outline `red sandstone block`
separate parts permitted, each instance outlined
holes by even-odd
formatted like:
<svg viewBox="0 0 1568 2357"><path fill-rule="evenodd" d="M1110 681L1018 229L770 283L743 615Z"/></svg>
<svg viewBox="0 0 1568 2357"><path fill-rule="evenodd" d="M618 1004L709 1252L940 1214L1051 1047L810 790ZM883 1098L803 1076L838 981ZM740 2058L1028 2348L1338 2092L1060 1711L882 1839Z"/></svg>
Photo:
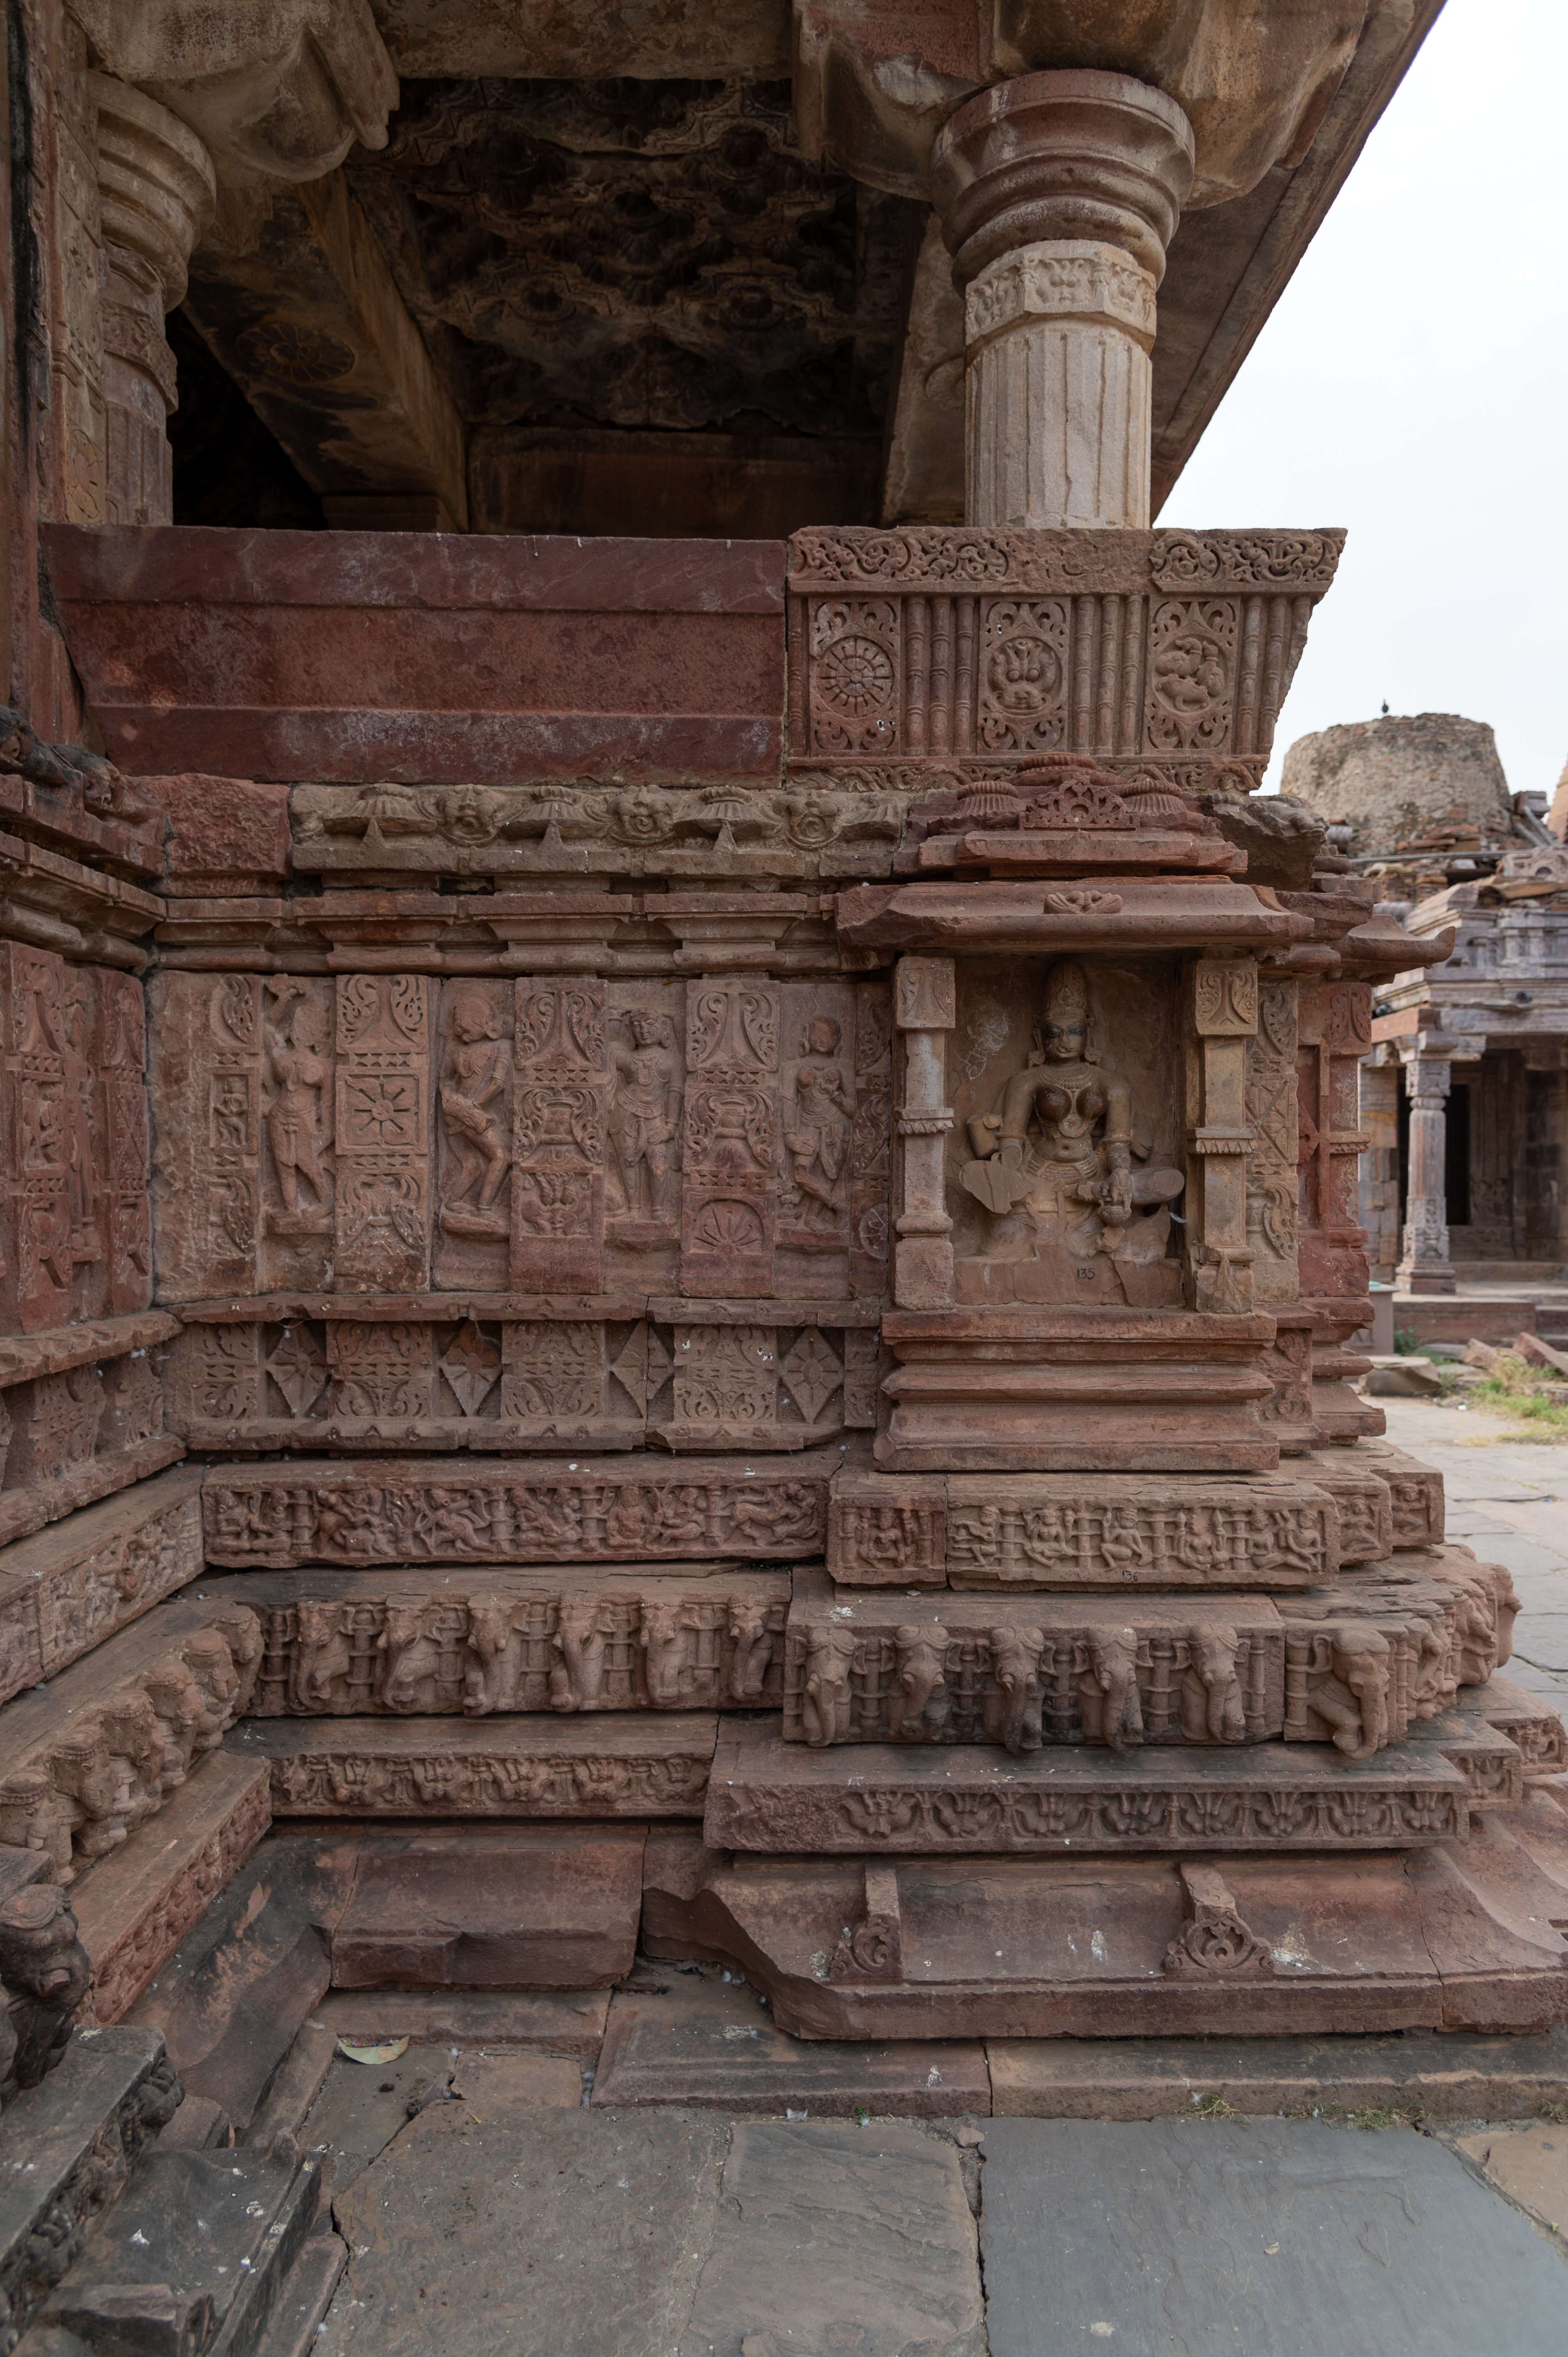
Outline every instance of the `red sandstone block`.
<svg viewBox="0 0 1568 2357"><path fill-rule="evenodd" d="M69 643L116 761L136 775L213 767L243 778L484 782L596 772L694 784L716 779L777 777L782 758L783 544L229 532L151 527L107 533L61 527L48 534L48 560Z"/></svg>
<svg viewBox="0 0 1568 2357"><path fill-rule="evenodd" d="M335 1987L584 1988L606 1986L626 1974L633 1961L641 1900L644 1826L615 1826L440 1828L366 1835L352 1896L332 1936L332 1977Z"/></svg>
<svg viewBox="0 0 1568 2357"><path fill-rule="evenodd" d="M242 778L188 772L142 779L142 786L168 813L166 889L177 896L264 894L291 872L291 842L287 787Z"/></svg>

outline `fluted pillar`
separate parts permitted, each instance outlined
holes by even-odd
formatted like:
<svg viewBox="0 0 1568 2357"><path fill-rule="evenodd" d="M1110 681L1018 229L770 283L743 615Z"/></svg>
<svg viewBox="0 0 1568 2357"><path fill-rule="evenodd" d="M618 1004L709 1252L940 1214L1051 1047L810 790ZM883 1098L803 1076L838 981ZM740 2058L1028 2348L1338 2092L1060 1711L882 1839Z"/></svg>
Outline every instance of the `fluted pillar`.
<svg viewBox="0 0 1568 2357"><path fill-rule="evenodd" d="M102 253L102 271L106 447L106 521L113 524L168 523L172 519L172 462L166 421L177 404L175 359L164 334L164 316L183 299L191 248L216 199L212 165L200 140L167 109L125 83L97 72L90 76L90 96L97 111Z"/></svg>
<svg viewBox="0 0 1568 2357"><path fill-rule="evenodd" d="M1396 1272L1396 1289L1417 1294L1453 1294L1457 1284L1451 1264L1445 1194L1446 1130L1445 1105L1451 1084L1451 1061L1446 1055L1423 1053L1412 1056L1403 1069L1410 1104L1408 1185L1401 1260Z"/></svg>
<svg viewBox="0 0 1568 2357"><path fill-rule="evenodd" d="M966 307L966 514L971 522L1036 528L1146 528L1150 511L1152 354L1157 285L1195 165L1192 130L1181 107L1159 91L1117 73L1068 70L1029 74L990 89L961 108L940 132L934 149L933 194Z"/></svg>

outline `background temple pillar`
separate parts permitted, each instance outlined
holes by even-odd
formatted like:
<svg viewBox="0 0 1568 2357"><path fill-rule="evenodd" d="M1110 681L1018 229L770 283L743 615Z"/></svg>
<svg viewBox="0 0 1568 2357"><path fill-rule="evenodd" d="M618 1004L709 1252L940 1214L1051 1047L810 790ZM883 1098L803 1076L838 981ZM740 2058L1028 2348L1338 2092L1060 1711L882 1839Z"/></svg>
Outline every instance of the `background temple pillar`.
<svg viewBox="0 0 1568 2357"><path fill-rule="evenodd" d="M99 185L102 239L102 266L106 465L105 521L112 525L166 524L172 522L172 457L166 421L177 404L175 359L164 335L164 316L184 299L190 251L217 199L213 167L203 144L169 110L127 84L95 72L89 77L90 99L97 111Z"/></svg>
<svg viewBox="0 0 1568 2357"><path fill-rule="evenodd" d="M1121 74L1073 70L1027 74L991 89L959 110L939 135L933 154L933 192L966 306L966 513L970 522L1030 528L1147 528L1150 511L1151 396L1156 287L1194 168L1193 132L1180 105L1159 91Z"/></svg>
<svg viewBox="0 0 1568 2357"><path fill-rule="evenodd" d="M1445 1105L1451 1084L1451 1058L1448 1052L1434 1051L1434 1035L1427 1033L1405 1062L1405 1085L1410 1103L1409 1162L1405 1222L1396 1283L1400 1291L1420 1294L1452 1294L1457 1289L1450 1260L1445 1188L1446 1119Z"/></svg>

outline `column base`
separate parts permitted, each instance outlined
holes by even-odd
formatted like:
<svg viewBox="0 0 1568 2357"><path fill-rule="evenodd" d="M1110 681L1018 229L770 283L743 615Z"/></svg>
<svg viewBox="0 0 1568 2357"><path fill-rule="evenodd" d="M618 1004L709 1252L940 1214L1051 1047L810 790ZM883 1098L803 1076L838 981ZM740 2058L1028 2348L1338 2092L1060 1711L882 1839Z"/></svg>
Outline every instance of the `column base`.
<svg viewBox="0 0 1568 2357"><path fill-rule="evenodd" d="M1416 1269L1402 1264L1395 1271L1395 1292L1420 1295L1454 1295L1457 1290L1456 1275L1451 1267L1437 1269Z"/></svg>

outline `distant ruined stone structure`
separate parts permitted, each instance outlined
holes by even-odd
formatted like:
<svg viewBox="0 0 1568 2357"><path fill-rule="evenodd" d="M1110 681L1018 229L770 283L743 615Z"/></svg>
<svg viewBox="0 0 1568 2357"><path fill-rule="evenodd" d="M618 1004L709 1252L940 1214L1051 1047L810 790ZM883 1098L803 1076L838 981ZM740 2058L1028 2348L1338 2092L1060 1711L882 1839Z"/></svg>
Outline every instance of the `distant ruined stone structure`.
<svg viewBox="0 0 1568 2357"><path fill-rule="evenodd" d="M11 2300L11 2325L148 2341L177 2329L127 2274L62 2276L159 2112L161 2036L187 2089L242 2125L324 1988L605 1989L644 1951L744 1969L786 2032L847 2040L1541 2027L1568 2018L1563 1728L1503 1676L1516 1601L1507 1572L1445 1541L1442 1489L1351 1389L1369 1300L1358 1082L1383 1004L1444 992L1470 906L1406 933L1323 798L1381 791L1355 746L1293 806L1251 801L1342 532L1159 525L1159 505L1435 7L1192 6L1174 29L1120 5L900 13L800 4L534 16L313 0L197 13L156 0L19 0L12 99L22 274L9 299L9 707L0 729L0 1976L48 1949L57 1996L142 2059ZM1411 1265L1435 1266L1439 1043L1414 1027Z"/></svg>
<svg viewBox="0 0 1568 2357"><path fill-rule="evenodd" d="M1568 853L1549 828L1544 791L1509 792L1490 726L1447 714L1352 723L1296 741L1283 759L1283 789L1326 819L1354 868L1401 912L1412 937L1427 942L1456 923L1459 934L1448 958L1395 977L1380 995L1362 1084L1363 1117L1370 1142L1363 1162L1362 1212L1375 1276L1416 1293L1453 1292L1459 1274L1555 1277L1568 1258Z"/></svg>

